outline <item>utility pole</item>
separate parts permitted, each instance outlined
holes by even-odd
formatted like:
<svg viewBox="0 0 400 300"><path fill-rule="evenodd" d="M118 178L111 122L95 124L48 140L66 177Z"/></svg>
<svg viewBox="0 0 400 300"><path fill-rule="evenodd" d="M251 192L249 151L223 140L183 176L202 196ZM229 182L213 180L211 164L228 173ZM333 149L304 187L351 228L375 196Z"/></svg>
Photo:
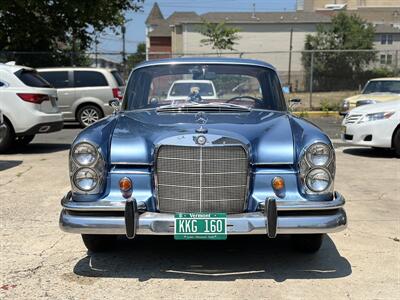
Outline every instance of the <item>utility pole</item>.
<svg viewBox="0 0 400 300"><path fill-rule="evenodd" d="M95 37L95 65L97 69L98 66L98 36L96 32Z"/></svg>
<svg viewBox="0 0 400 300"><path fill-rule="evenodd" d="M293 25L290 30L290 38L289 53L289 57L288 74L288 84L290 91L292 90L291 87L291 68L292 52L292 46L293 30Z"/></svg>
<svg viewBox="0 0 400 300"><path fill-rule="evenodd" d="M122 52L123 70L124 78L126 78L126 57L125 40L125 36L126 28L124 23L121 27L122 39Z"/></svg>

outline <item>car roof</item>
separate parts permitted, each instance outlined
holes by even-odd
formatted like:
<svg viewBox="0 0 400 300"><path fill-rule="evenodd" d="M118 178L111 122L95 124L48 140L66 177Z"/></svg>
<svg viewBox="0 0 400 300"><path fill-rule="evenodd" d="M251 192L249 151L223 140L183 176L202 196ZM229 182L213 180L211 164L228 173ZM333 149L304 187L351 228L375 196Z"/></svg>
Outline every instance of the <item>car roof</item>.
<svg viewBox="0 0 400 300"><path fill-rule="evenodd" d="M18 65L9 65L1 63L0 64L0 70L2 70L10 73L14 73L22 69L30 70L34 70L34 69L29 67Z"/></svg>
<svg viewBox="0 0 400 300"><path fill-rule="evenodd" d="M378 78L370 79L370 81L400 81L400 77L386 77L382 78Z"/></svg>
<svg viewBox="0 0 400 300"><path fill-rule="evenodd" d="M72 70L79 71L117 71L117 69L112 68L108 68L90 67L51 67L49 68L37 68L38 71L68 71Z"/></svg>
<svg viewBox="0 0 400 300"><path fill-rule="evenodd" d="M350 113L370 113L381 112L387 110L393 110L400 111L400 97L398 97L398 100L391 101L372 104L363 105L355 108L350 111Z"/></svg>
<svg viewBox="0 0 400 300"><path fill-rule="evenodd" d="M156 60L152 60L146 61L136 66L134 70L145 67L159 65L178 64L229 64L248 65L259 66L268 68L276 71L275 67L270 64L260 60L248 59L237 58L215 57L185 57L181 58L163 59Z"/></svg>

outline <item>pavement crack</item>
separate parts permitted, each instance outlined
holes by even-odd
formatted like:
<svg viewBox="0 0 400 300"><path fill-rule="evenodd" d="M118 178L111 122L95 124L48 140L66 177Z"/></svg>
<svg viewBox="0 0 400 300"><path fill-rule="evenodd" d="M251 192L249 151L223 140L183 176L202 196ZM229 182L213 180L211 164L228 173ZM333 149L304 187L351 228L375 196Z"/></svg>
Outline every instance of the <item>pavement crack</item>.
<svg viewBox="0 0 400 300"><path fill-rule="evenodd" d="M7 185L11 183L22 176L33 168L32 166L27 166L29 167L25 170L17 173L14 178L13 178L6 182L2 184L0 184L0 187L3 186Z"/></svg>

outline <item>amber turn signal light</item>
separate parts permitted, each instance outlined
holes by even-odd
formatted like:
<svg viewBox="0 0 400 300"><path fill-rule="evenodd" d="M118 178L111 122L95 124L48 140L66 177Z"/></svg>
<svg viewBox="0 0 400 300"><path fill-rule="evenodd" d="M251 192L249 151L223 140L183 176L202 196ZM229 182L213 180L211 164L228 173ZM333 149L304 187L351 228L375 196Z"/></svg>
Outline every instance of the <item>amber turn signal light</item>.
<svg viewBox="0 0 400 300"><path fill-rule="evenodd" d="M275 177L272 181L272 186L274 190L278 190L279 191L283 190L285 186L285 183L283 178L278 176L279 177Z"/></svg>
<svg viewBox="0 0 400 300"><path fill-rule="evenodd" d="M127 178L128 177L124 177L119 181L119 185L121 192L127 192L132 190L133 186L131 179Z"/></svg>

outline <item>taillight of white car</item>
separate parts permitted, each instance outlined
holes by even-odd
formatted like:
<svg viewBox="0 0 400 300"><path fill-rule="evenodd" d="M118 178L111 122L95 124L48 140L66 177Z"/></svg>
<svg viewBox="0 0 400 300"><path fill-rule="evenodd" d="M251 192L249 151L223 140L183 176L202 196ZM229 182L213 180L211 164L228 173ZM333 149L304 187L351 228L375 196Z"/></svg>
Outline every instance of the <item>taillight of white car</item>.
<svg viewBox="0 0 400 300"><path fill-rule="evenodd" d="M113 97L118 99L121 100L122 100L123 96L123 95L120 89L118 88L114 88L112 89Z"/></svg>
<svg viewBox="0 0 400 300"><path fill-rule="evenodd" d="M27 93L17 93L18 96L24 101L36 104L40 104L45 101L50 101L50 96L45 94Z"/></svg>

